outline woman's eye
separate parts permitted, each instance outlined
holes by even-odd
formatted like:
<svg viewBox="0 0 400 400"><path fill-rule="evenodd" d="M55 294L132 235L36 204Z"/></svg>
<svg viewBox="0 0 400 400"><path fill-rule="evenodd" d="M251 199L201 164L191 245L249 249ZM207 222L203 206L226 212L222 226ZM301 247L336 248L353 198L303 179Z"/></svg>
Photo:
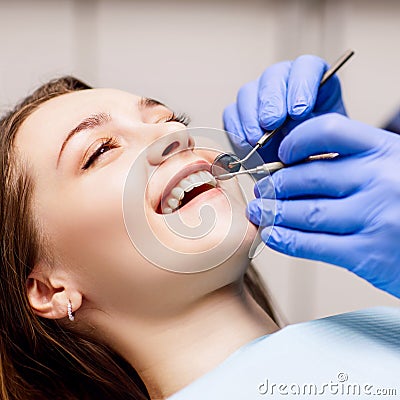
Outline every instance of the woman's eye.
<svg viewBox="0 0 400 400"><path fill-rule="evenodd" d="M190 116L184 113L180 113L178 114L172 113L167 119L162 122L169 122L173 121L174 122L178 122L183 124L186 126L188 126L190 122Z"/></svg>
<svg viewBox="0 0 400 400"><path fill-rule="evenodd" d="M120 147L120 146L116 138L112 137L111 138L103 139L101 145L97 147L97 148L89 157L82 167L82 170L86 170L92 166L98 159L100 157L105 153L115 148Z"/></svg>

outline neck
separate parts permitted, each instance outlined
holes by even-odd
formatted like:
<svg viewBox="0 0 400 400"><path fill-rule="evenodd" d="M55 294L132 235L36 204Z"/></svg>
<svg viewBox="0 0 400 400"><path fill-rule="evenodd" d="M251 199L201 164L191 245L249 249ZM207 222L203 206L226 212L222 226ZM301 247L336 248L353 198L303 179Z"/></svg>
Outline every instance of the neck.
<svg viewBox="0 0 400 400"><path fill-rule="evenodd" d="M279 329L269 316L262 310L244 288L243 281L224 287L208 295L180 315L166 321L152 321L140 327L142 340L139 347L132 346L132 339L135 335L127 325L120 333L120 351L135 368L145 383L152 399L164 399L179 390L215 367L241 346L256 338L275 331ZM135 327L136 334L139 327Z"/></svg>

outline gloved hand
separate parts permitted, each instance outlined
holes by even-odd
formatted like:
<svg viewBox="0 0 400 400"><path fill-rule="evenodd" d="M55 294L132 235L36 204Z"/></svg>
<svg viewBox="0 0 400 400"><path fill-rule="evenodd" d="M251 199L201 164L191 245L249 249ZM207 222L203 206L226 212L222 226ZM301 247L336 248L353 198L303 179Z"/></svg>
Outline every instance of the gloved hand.
<svg viewBox="0 0 400 400"><path fill-rule="evenodd" d="M271 228L262 229L261 236L268 246L288 255L322 261L344 267L382 289L400 298L400 136L390 132L372 127L336 114L327 114L307 121L294 128L282 142L279 149L279 158L288 165L303 160L313 154L336 152L342 155L336 159L309 162L288 167L258 181L255 186L256 199L248 203L247 216L252 222L261 226L273 226L270 237L268 234ZM270 206L276 193L276 211Z"/></svg>
<svg viewBox="0 0 400 400"><path fill-rule="evenodd" d="M266 69L258 79L243 86L238 93L236 103L232 104L225 109L223 117L225 129L235 152L240 158L244 157L250 149L248 142L252 147L265 132L280 127L288 116L291 120L271 141L258 151L265 162L278 160L277 155L279 145L285 135L295 126L306 119L322 114L332 112L346 114L341 95L340 81L336 75L330 78L322 88L318 90L322 76L328 67L325 61L318 57L310 55L302 55L295 60L277 63Z"/></svg>

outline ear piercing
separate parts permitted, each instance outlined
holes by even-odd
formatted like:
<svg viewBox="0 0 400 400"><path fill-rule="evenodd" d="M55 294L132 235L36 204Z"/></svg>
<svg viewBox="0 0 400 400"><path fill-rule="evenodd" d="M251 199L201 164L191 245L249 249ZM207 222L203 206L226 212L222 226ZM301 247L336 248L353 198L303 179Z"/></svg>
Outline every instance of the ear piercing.
<svg viewBox="0 0 400 400"><path fill-rule="evenodd" d="M74 321L74 316L72 310L72 304L70 298L68 301L67 309L68 317L70 321Z"/></svg>

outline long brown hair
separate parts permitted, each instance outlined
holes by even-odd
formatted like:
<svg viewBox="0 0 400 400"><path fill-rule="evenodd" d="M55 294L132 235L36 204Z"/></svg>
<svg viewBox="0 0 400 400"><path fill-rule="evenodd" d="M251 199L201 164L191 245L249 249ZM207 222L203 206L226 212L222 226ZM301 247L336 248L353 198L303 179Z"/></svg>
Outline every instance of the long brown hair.
<svg viewBox="0 0 400 400"><path fill-rule="evenodd" d="M99 399L125 400L132 399L150 399L149 395L143 382L133 367L119 355L110 348L92 338L71 331L60 325L57 321L38 317L33 311L28 300L26 286L27 280L43 246L40 233L34 221L31 210L33 182L26 167L18 159L13 147L14 140L18 130L26 119L39 105L52 98L75 91L90 89L90 86L70 75L47 82L35 91L0 119L0 213L1 217L0 224L1 237L0 258L0 395L3 400L57 399L70 400ZM245 284L251 294L263 309L276 321L267 293L255 269L251 266L245 276Z"/></svg>

